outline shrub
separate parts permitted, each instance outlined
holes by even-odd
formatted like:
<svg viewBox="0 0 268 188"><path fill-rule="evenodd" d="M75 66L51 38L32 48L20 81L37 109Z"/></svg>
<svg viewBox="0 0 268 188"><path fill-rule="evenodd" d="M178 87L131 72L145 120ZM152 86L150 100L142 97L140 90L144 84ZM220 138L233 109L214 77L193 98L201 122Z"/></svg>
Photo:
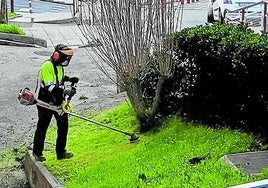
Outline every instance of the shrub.
<svg viewBox="0 0 268 188"><path fill-rule="evenodd" d="M200 26L185 29L173 35L174 43L174 59L175 71L174 75L165 86L162 101L162 112L170 111L169 113L179 112L182 115L192 120L195 119L207 123L224 125L229 124L244 129L258 131L266 129L268 121L267 111L268 93L268 88L266 84L268 81L268 66L267 62L268 58L267 52L268 46L266 35L254 33L253 31L242 26L226 25L216 23L212 25Z"/></svg>

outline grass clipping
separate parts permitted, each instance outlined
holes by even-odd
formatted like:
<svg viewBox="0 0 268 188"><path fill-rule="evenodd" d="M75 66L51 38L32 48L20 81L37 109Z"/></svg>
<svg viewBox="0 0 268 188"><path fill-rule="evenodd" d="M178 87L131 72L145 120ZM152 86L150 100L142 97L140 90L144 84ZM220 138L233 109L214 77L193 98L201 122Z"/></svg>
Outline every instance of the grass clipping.
<svg viewBox="0 0 268 188"><path fill-rule="evenodd" d="M226 165L219 160L225 154L248 151L254 140L252 136L238 131L234 131L227 129L211 129L204 126L185 123L178 118L172 117L157 132L140 135L140 141L130 145L128 136L124 135L76 118L70 118L70 125L67 149L74 153L74 157L68 160L56 160L55 151L52 145L46 146L50 149L44 153L48 160L44 164L58 179L62 180L65 187L71 188L118 187L217 187L225 187L260 179L262 176L248 176ZM129 103L125 103L118 107L94 118L96 120L107 124L111 126L131 132L138 126L134 113ZM55 142L56 135L56 125L49 129L48 136L49 142ZM190 161L197 157L201 160L196 163Z"/></svg>

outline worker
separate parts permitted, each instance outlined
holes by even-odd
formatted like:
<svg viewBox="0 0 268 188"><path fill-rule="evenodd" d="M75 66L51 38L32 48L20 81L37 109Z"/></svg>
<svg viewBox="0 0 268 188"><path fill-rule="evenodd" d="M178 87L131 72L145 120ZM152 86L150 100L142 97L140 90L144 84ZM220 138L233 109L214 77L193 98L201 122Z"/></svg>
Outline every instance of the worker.
<svg viewBox="0 0 268 188"><path fill-rule="evenodd" d="M39 78L41 83L38 95L38 99L51 104L58 106L60 106L65 99L65 96L73 96L76 92L75 88L70 89L64 88L64 82L68 81L74 84L80 80L76 77L69 77L64 75L64 71L63 67L68 66L72 57L74 52L71 48L66 45L62 44L58 44L55 48L55 50L51 56L50 59L44 62L39 72ZM64 159L68 159L74 156L73 154L66 151L65 146L66 148L68 129L69 125L68 120L68 113L60 114L51 110L43 107L37 106L38 112L38 119L37 126L34 137L33 148L33 155L37 161L44 161L47 159L43 156L44 144L47 130L50 123L53 115L55 116L57 127L56 152L57 160Z"/></svg>

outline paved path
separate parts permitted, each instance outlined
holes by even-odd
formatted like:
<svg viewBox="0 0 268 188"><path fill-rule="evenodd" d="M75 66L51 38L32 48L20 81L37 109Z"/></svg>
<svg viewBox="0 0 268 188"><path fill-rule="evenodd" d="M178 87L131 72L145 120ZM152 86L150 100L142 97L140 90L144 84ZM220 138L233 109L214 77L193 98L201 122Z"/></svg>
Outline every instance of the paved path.
<svg viewBox="0 0 268 188"><path fill-rule="evenodd" d="M73 22L73 17L71 12L56 13L51 13L48 12L44 13L26 13L20 14L23 16L9 21L12 23L19 24L23 29L27 33L25 35L46 40L48 47L54 46L60 43L64 43L69 45L73 47L77 47L86 45L88 43L85 37L84 37L76 23ZM57 24L45 24L48 22L59 23Z"/></svg>
<svg viewBox="0 0 268 188"><path fill-rule="evenodd" d="M27 35L27 36L31 36L37 38L43 39L47 41L47 46L50 47L54 46L60 43L63 43L73 47L80 47L85 45L89 42L85 39L77 25L75 23L65 24L50 24L32 23L34 24L30 27L25 27L23 28Z"/></svg>

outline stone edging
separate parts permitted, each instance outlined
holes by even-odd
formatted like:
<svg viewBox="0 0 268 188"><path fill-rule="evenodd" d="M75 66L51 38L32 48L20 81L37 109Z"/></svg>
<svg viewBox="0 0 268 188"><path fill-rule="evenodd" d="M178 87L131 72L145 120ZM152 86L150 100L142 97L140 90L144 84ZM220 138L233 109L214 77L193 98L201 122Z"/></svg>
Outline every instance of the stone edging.
<svg viewBox="0 0 268 188"><path fill-rule="evenodd" d="M0 44L5 45L25 46L36 46L47 47L47 41L42 39L37 38L28 36L24 36L15 34L1 33L0 34Z"/></svg>
<svg viewBox="0 0 268 188"><path fill-rule="evenodd" d="M32 154L32 150L28 150L26 154L25 158L23 161L24 169L31 188L41 188L39 187L48 188L59 188L63 187L57 179L44 167L40 161L36 161L33 156Z"/></svg>

